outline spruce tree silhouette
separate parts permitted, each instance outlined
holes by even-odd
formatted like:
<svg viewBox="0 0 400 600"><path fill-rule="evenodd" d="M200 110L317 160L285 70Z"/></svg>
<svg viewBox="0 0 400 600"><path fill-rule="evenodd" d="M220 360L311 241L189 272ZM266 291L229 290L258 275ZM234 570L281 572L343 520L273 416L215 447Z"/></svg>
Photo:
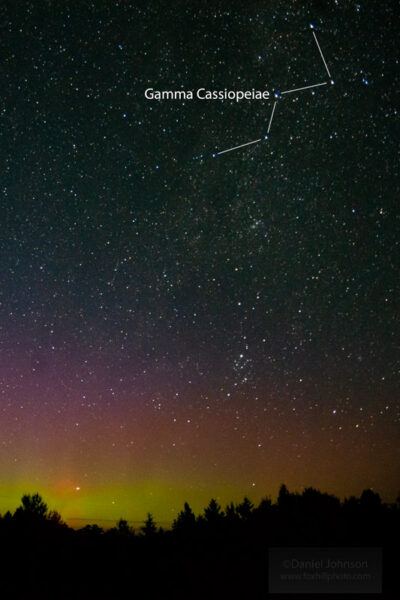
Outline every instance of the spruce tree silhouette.
<svg viewBox="0 0 400 600"><path fill-rule="evenodd" d="M245 496L242 502L242 503L237 506L236 510L241 519L246 521L250 519L254 506L252 502L246 497Z"/></svg>
<svg viewBox="0 0 400 600"><path fill-rule="evenodd" d="M196 519L195 515L187 502L185 502L183 511L180 512L177 517L174 521L171 529L175 532L182 533L188 535L192 533L195 527L196 523Z"/></svg>
<svg viewBox="0 0 400 600"><path fill-rule="evenodd" d="M285 484L282 484L279 490L278 499L278 506L282 508L287 506L289 504L290 498L290 494Z"/></svg>
<svg viewBox="0 0 400 600"><path fill-rule="evenodd" d="M211 499L211 500L208 506L205 510L204 513L206 521L212 524L221 521L224 515L222 511L220 506L215 499Z"/></svg>
<svg viewBox="0 0 400 600"><path fill-rule="evenodd" d="M148 538L153 537L157 532L157 528L152 516L151 513L148 513L147 518L144 525L141 529L144 536Z"/></svg>
<svg viewBox="0 0 400 600"><path fill-rule="evenodd" d="M225 513L225 518L228 526L235 526L238 522L240 519L236 506L232 502L226 506Z"/></svg>

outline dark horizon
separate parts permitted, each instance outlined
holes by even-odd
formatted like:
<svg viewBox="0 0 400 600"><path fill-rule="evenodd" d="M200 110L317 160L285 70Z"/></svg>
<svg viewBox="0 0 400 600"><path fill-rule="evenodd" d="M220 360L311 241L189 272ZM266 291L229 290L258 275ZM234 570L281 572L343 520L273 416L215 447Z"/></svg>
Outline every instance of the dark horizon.
<svg viewBox="0 0 400 600"><path fill-rule="evenodd" d="M132 590L132 574L138 587L149 598L218 598L223 589L226 598L240 598L280 591L298 591L392 593L398 587L396 551L400 524L400 495L395 504L389 506L382 503L378 493L365 489L359 498L351 498L342 503L333 496L308 487L302 494L292 493L282 484L276 504L265 498L257 507L247 497L238 505L231 503L224 509L213 498L197 517L186 502L169 530L161 528L150 513L141 528L135 531L126 520L120 519L113 528L104 531L97 525L88 525L75 531L64 523L60 514L50 509L38 494L22 496L20 507L13 513L0 517L0 532L8 576L16 570L29 572L28 587L31 596L37 590L50 590L54 599L55 585L59 592L57 598L68 598L74 589L74 597L119 598ZM6 590L10 582L14 593L25 588L25 580L6 579ZM16 564L12 557L17 548L23 557ZM386 567L382 573L382 556ZM67 569L69 577L61 579Z"/></svg>

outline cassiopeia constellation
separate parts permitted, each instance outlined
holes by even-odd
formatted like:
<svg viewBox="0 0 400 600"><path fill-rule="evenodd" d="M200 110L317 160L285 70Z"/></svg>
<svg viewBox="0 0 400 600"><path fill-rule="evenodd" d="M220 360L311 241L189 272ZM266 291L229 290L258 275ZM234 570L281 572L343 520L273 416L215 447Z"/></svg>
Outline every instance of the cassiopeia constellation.
<svg viewBox="0 0 400 600"><path fill-rule="evenodd" d="M224 90L208 90L204 88L200 88L195 91L191 90L165 90L159 91L152 88L147 88L145 91L145 98L151 100L192 100L196 98L200 100L233 100L237 102L244 100L270 100L270 93L266 90L262 91L253 89L251 90L229 90L225 88Z"/></svg>
<svg viewBox="0 0 400 600"><path fill-rule="evenodd" d="M229 100L237 102L244 100L270 100L271 96L268 90L261 91L256 89L246 90L229 90L226 88L222 90L208 90L205 88L198 88L195 92L192 90L156 90L153 88L147 88L144 93L146 99L159 101L164 100L178 100L183 101L196 99L203 100ZM213 153L213 157L235 150L259 143L264 139L268 139L277 104L277 100L286 95L317 88L328 85L327 81L295 88L273 93L274 100L270 116L266 136L244 143ZM330 71L317 38L314 25L310 23L310 28L323 63L331 84L334 84Z"/></svg>

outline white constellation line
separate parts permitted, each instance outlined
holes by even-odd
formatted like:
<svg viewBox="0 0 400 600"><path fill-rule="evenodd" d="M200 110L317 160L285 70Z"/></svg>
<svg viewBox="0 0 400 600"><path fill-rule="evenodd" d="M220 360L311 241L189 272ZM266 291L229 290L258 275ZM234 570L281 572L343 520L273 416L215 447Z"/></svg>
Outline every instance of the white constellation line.
<svg viewBox="0 0 400 600"><path fill-rule="evenodd" d="M320 86L327 85L327 82L326 82L321 83L312 85L285 91L279 93L281 94L281 95L295 92L300 91L307 89L318 87Z"/></svg>
<svg viewBox="0 0 400 600"><path fill-rule="evenodd" d="M325 67L328 74L329 78L331 78L331 75L326 62L318 41L318 40L314 31L312 31L314 38L318 48Z"/></svg>
<svg viewBox="0 0 400 600"><path fill-rule="evenodd" d="M278 101L275 101L273 107L269 123L267 133L271 132L270 131L271 126L275 110L277 102Z"/></svg>
<svg viewBox="0 0 400 600"><path fill-rule="evenodd" d="M228 149L217 153L218 155L221 154L237 149L248 145L253 144L260 142L262 138L256 140L248 142L244 144L239 145Z"/></svg>

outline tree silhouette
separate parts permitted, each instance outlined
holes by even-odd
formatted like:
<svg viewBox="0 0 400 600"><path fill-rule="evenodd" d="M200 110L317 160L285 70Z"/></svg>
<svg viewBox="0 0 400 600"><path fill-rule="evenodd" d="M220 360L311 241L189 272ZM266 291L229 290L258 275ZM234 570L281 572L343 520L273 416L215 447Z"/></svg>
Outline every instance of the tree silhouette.
<svg viewBox="0 0 400 600"><path fill-rule="evenodd" d="M133 534L133 530L129 527L128 522L124 519L121 518L117 523L117 530L119 534L126 536L131 535Z"/></svg>
<svg viewBox="0 0 400 600"><path fill-rule="evenodd" d="M188 533L193 530L196 523L196 519L195 515L187 502L184 502L184 510L179 513L177 517L174 521L172 527L173 531L187 532Z"/></svg>
<svg viewBox="0 0 400 600"><path fill-rule="evenodd" d="M65 522L63 521L61 515L57 512L59 511L52 510L47 513L47 519L56 525L65 526Z"/></svg>
<svg viewBox="0 0 400 600"><path fill-rule="evenodd" d="M232 525L238 522L240 518L240 517L234 504L232 502L226 506L225 513L225 518L228 524Z"/></svg>
<svg viewBox="0 0 400 600"><path fill-rule="evenodd" d="M370 489L367 489L362 492L360 499L360 503L362 507L371 510L378 509L382 506L382 502L379 494Z"/></svg>
<svg viewBox="0 0 400 600"><path fill-rule="evenodd" d="M151 513L148 513L147 518L144 525L141 529L142 529L142 532L145 537L152 537L156 534L157 530L157 528L152 516Z"/></svg>
<svg viewBox="0 0 400 600"><path fill-rule="evenodd" d="M290 494L285 484L282 484L279 491L278 498L278 506L282 507L287 505L290 498Z"/></svg>
<svg viewBox="0 0 400 600"><path fill-rule="evenodd" d="M16 514L33 517L41 519L45 519L48 512L48 508L46 504L38 493L32 495L28 494L23 496L21 501L22 505L16 510Z"/></svg>
<svg viewBox="0 0 400 600"><path fill-rule="evenodd" d="M260 503L257 509L258 512L268 512L270 509L272 505L271 499L269 498L263 498L260 502Z"/></svg>
<svg viewBox="0 0 400 600"><path fill-rule="evenodd" d="M104 529L100 527L96 524L88 524L82 528L78 530L78 533L85 534L83 535L96 536L103 535L104 533Z"/></svg>
<svg viewBox="0 0 400 600"><path fill-rule="evenodd" d="M208 523L213 524L221 521L224 516L220 506L215 499L211 499L210 503L204 512L205 519Z"/></svg>
<svg viewBox="0 0 400 600"><path fill-rule="evenodd" d="M248 520L249 519L254 508L254 506L252 502L246 497L245 496L242 502L242 503L237 506L236 510L239 516L244 520Z"/></svg>
<svg viewBox="0 0 400 600"><path fill-rule="evenodd" d="M304 489L301 498L301 504L304 510L307 510L314 515L316 512L331 513L340 509L340 500L334 496L319 491L311 487Z"/></svg>

